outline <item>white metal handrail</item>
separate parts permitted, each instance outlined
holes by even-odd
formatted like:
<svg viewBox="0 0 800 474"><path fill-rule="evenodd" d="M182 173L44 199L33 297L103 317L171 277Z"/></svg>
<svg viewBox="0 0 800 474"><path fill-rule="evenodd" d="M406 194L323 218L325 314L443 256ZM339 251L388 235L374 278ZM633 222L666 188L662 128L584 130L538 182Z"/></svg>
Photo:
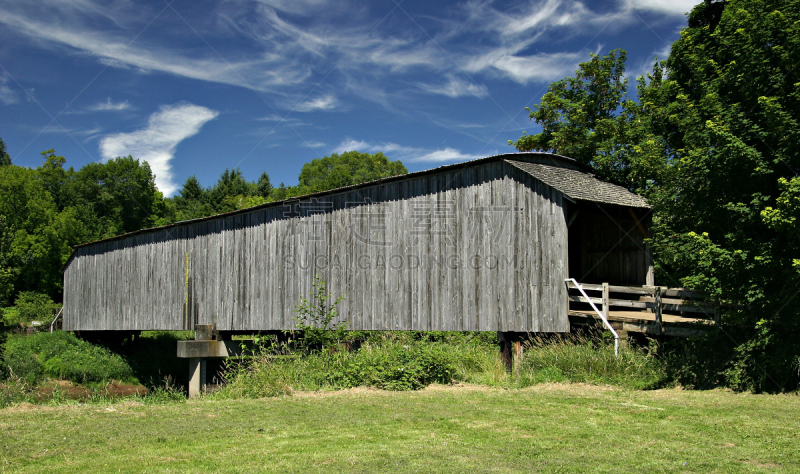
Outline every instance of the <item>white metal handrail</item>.
<svg viewBox="0 0 800 474"><path fill-rule="evenodd" d="M54 326L54 325L56 321L59 317L63 311L63 306L62 306L54 319L51 323L50 327L50 331L52 334Z"/></svg>
<svg viewBox="0 0 800 474"><path fill-rule="evenodd" d="M611 331L614 336L615 340L615 355L618 355L619 343L619 335L610 324L603 314L596 306L591 299L586 293L580 284L573 278L570 278L565 280L567 283L571 282L580 292L586 300L591 306L593 310L597 313L607 328Z"/></svg>

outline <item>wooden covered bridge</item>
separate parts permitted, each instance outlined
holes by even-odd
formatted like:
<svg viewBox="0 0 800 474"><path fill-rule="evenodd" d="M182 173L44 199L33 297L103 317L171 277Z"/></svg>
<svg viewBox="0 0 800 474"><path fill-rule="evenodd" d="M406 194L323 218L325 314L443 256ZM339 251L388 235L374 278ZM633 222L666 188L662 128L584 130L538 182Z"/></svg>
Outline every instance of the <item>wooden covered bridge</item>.
<svg viewBox="0 0 800 474"><path fill-rule="evenodd" d="M309 295L316 275L325 281L332 294L346 297L338 306L339 317L355 330L490 331L510 334L570 331L570 324L582 324L597 315L585 309L585 297L575 295L565 280L615 287L654 287L652 258L645 241L650 223L650 208L644 199L619 186L599 180L572 159L547 153L505 154L272 203L235 212L144 230L78 246L64 269L64 330L87 331L189 330L198 325L213 325L224 340L226 334L294 329L297 301ZM652 332L683 322L660 317L662 305L642 294L622 308L606 305L606 318L624 321L626 312L637 311L635 326L653 326ZM683 303L678 318L693 306Z"/></svg>

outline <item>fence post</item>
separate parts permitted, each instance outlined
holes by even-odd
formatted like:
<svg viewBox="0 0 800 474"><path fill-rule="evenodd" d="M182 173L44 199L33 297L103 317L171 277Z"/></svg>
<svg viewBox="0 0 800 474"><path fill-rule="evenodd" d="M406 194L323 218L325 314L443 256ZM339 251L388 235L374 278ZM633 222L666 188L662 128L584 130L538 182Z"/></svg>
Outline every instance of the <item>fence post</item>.
<svg viewBox="0 0 800 474"><path fill-rule="evenodd" d="M663 335L662 309L662 289L660 286L656 286L654 291L655 321L655 330L657 335Z"/></svg>
<svg viewBox="0 0 800 474"><path fill-rule="evenodd" d="M608 322L609 312L609 284L605 281L602 285L602 312L604 317Z"/></svg>
<svg viewBox="0 0 800 474"><path fill-rule="evenodd" d="M566 316L565 316L568 323L569 323L570 301L570 296L569 292L570 288L570 281L566 279L565 283L566 287L565 296L565 302Z"/></svg>

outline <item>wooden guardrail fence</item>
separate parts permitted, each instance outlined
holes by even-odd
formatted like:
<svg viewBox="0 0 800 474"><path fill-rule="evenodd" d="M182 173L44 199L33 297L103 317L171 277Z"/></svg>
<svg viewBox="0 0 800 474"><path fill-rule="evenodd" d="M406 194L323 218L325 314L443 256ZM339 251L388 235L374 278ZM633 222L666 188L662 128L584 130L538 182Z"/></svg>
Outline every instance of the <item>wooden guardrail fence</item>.
<svg viewBox="0 0 800 474"><path fill-rule="evenodd" d="M717 323L719 319L719 311L704 293L676 288L670 288L658 286L643 286L639 287L611 285L607 283L597 284L590 284L580 283L581 287L588 292L600 292L599 297L589 296L591 302L601 307L604 317L608 319L613 307L617 311L639 311L647 313L654 313L655 334L664 334L664 318L665 314L693 320L708 320ZM568 291L568 309L571 303L588 303L585 297ZM577 289L572 282L567 282L568 290Z"/></svg>

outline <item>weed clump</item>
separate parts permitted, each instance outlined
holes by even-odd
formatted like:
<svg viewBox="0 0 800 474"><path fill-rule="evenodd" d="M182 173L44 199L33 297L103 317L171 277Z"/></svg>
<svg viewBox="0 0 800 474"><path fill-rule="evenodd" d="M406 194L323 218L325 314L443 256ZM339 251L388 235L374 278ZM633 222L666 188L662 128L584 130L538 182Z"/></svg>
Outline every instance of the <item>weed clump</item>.
<svg viewBox="0 0 800 474"><path fill-rule="evenodd" d="M15 378L10 378L0 383L0 409L23 402L28 402L32 400L32 394L31 387L27 384L23 382L18 378L14 377Z"/></svg>
<svg viewBox="0 0 800 474"><path fill-rule="evenodd" d="M143 403L151 405L157 404L182 403L187 400L185 391L182 386L176 384L172 377L167 376L160 385L152 387L147 394L140 398Z"/></svg>

